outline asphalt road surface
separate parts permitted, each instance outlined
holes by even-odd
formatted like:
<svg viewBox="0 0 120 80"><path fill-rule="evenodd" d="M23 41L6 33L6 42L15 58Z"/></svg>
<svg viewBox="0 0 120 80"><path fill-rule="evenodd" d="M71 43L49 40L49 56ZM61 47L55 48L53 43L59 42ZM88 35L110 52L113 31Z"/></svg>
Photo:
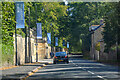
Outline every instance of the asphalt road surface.
<svg viewBox="0 0 120 80"><path fill-rule="evenodd" d="M69 64L65 63L51 64L44 67L40 69L35 73L27 78L27 80L34 80L32 79L39 80L46 80L44 79L49 80L59 80L57 79L64 80L120 80L120 74L119 70L120 71L118 67L117 66L113 66L99 63L93 61L81 59L82 58L76 57L78 58L70 58L69 61L70 63Z"/></svg>

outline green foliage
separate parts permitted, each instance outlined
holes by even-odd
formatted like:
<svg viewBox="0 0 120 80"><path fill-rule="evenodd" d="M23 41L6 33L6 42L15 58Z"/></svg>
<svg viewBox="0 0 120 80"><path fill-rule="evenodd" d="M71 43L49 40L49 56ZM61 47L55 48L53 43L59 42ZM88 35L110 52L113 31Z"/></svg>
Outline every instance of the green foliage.
<svg viewBox="0 0 120 80"><path fill-rule="evenodd" d="M74 3L75 2L71 3L70 2L69 7L68 16L66 18L62 18L64 19L62 23L66 25L63 28L63 32L60 33L65 34L65 38L67 36L69 36L68 41L69 39L71 46L70 44L70 48L74 51L89 51L90 43L90 37L89 33L90 34L88 29L90 28L88 27L94 24L99 24L100 20L100 18L103 16L99 14L103 11L100 10L103 5L100 4L104 4L102 3L88 3L86 2L82 3L84 2ZM81 46L80 40L82 40L82 44ZM99 7L96 6L98 6L99 4Z"/></svg>
<svg viewBox="0 0 120 80"><path fill-rule="evenodd" d="M15 16L14 7L14 3L8 2L3 2L2 5L2 43L8 45L6 44L11 45L13 45L13 37L12 37L14 32L15 24L16 23L15 20Z"/></svg>
<svg viewBox="0 0 120 80"><path fill-rule="evenodd" d="M119 24L120 18L119 19L120 13L120 2L118 3L107 3L103 2L95 3L79 2L80 3L72 2L73 3L69 3L68 17L61 18L64 20L61 20L61 24L65 25L60 28L61 36L66 36L64 37L71 36L67 39L70 41L70 47L72 51L89 51L90 47L91 38L88 28L89 30L89 26L94 25L98 25L100 24L100 20L103 18L105 21L104 39L104 40L106 44L106 49L107 47L109 52L109 48L116 43L117 37L118 39L118 43L120 43L120 34L119 32L120 28ZM82 47L80 43L79 42L81 38L82 40Z"/></svg>
<svg viewBox="0 0 120 80"><path fill-rule="evenodd" d="M61 21L60 18L65 16L67 15L66 10L67 10L67 6L63 5L59 2L45 2L41 3L35 2L31 2L33 3L29 3L29 5L32 5L28 7L30 7L30 14L31 24L31 28L36 28L36 21L37 23L41 22L42 24L42 31L43 31L42 33L43 37L47 37L47 32L53 33L52 34L52 40L53 38L54 40L53 36L57 36L62 37L58 35L61 34L59 28L60 30L60 26L61 28L63 24L60 24ZM52 41L52 46L53 44L53 40ZM28 3L26 4L27 6L28 4ZM28 19L25 20L28 21ZM28 13L27 11L26 13ZM52 22L52 26L51 24ZM26 17L27 19L27 16ZM28 22L27 23L28 25Z"/></svg>
<svg viewBox="0 0 120 80"><path fill-rule="evenodd" d="M30 27L32 28L36 28L36 21L37 23L41 22L42 23L43 37L46 37L46 32L50 32L52 33L52 37L54 36L58 36L59 32L59 27L61 26L60 23L60 18L65 16L67 15L66 10L67 10L67 6L63 5L58 2L53 3L45 2L41 3L35 2L27 2L29 3L24 3L25 11L24 9L25 17L25 25L28 29L29 21L29 17L28 12L29 12L28 8L30 8L30 23L31 21ZM16 28L15 22L16 24L15 17L15 7L14 3L8 2L3 2L2 5L2 12L3 10L2 14L3 18L2 16L2 38L3 44L9 45L13 45L13 35L15 32L15 26ZM25 33L25 29L17 29L17 34L19 34L23 36L23 37L25 36L24 31ZM50 25L52 22L52 26ZM28 30L27 33L25 34L28 34ZM37 18L37 22L36 20ZM45 10L42 10L43 9Z"/></svg>
<svg viewBox="0 0 120 80"><path fill-rule="evenodd" d="M25 37L25 34L22 29L17 29L17 34L22 35L20 36Z"/></svg>
<svg viewBox="0 0 120 80"><path fill-rule="evenodd" d="M106 26L104 30L104 40L106 44L106 49L108 49L113 45L114 45L117 39L118 39L118 43L120 43L120 32L119 34L120 28L120 23L119 25L120 17L120 2L118 3L109 3L101 2L97 3L85 2L72 2L67 6L65 5L61 2L41 2L43 3L35 2L25 2L25 26L28 28L28 27L36 29L36 21L37 23L41 22L42 24L42 32L43 37L44 37L48 36L45 34L48 32L52 33L52 46L53 44L54 36L60 37L59 38L59 47L65 48L62 45L62 43L63 37L66 42L69 41L70 43L70 50L73 51L89 51L89 48L91 44L91 37L89 31L89 26L94 25L99 25L100 19L104 18L105 22L105 26ZM6 45L12 45L13 47L13 35L15 32L15 22L16 24L15 17L15 9L14 3L8 2L3 2L2 5L2 43ZM17 29L17 34L19 34L23 36L24 38L25 34L25 29ZM28 13L29 12L28 8L30 8L30 19ZM29 24L29 18L30 20L30 27ZM53 23L52 24L52 25L49 24ZM27 31L28 34L28 29Z"/></svg>
<svg viewBox="0 0 120 80"><path fill-rule="evenodd" d="M13 63L14 54L14 50L13 46L9 45L2 44L2 63L6 62L11 63Z"/></svg>
<svg viewBox="0 0 120 80"><path fill-rule="evenodd" d="M1 28L2 36L1 35L2 39L1 50L2 54L1 55L1 59L2 63L6 62L11 63L13 63L13 54L14 56L13 52L14 54L13 49L13 36L15 28L15 23L16 23L15 19L14 4L15 3L7 2L3 2L2 5L2 17L1 21L2 19L2 24Z"/></svg>
<svg viewBox="0 0 120 80"><path fill-rule="evenodd" d="M95 47L96 50L99 51L100 51L100 42L98 42Z"/></svg>
<svg viewBox="0 0 120 80"><path fill-rule="evenodd" d="M120 18L119 19L120 15L120 9L119 11L120 7L120 2L118 3L107 3L107 7L108 5L107 9L111 10L106 14L105 19L105 25L103 35L104 33L104 40L106 44L105 48L106 46L106 50L104 51L109 51L110 50L112 46L116 44L116 42L117 40L119 45L120 43L120 36L119 38L120 34L119 32L120 30L120 22L119 24Z"/></svg>

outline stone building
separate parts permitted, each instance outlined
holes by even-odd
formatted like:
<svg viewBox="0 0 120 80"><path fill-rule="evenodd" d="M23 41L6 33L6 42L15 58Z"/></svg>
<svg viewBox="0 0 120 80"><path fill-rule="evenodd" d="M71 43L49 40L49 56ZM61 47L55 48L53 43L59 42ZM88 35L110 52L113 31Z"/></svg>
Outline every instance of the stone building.
<svg viewBox="0 0 120 80"><path fill-rule="evenodd" d="M90 55L91 59L95 60L108 61L112 61L117 60L117 55L116 51L112 51L112 50L107 53L104 52L105 48L105 42L104 44L103 34L102 34L104 30L105 24L101 23L100 25L93 25L89 27L89 31L93 34L91 34L91 40ZM102 24L104 25L101 25ZM100 46L97 46L98 45Z"/></svg>
<svg viewBox="0 0 120 80"><path fill-rule="evenodd" d="M102 49L105 47L103 46L104 43L101 46L101 42L103 42L103 35L102 35L102 32L103 32L103 27L104 27L104 25L93 25L89 27L89 29L91 31L92 34L91 34L91 48L90 48L90 57L95 60L99 60L100 59L100 51ZM98 50L96 49L96 45L100 44L99 48L100 48L100 50ZM98 28L99 27L99 28ZM97 29L96 28L97 28ZM96 29L96 30L95 30Z"/></svg>

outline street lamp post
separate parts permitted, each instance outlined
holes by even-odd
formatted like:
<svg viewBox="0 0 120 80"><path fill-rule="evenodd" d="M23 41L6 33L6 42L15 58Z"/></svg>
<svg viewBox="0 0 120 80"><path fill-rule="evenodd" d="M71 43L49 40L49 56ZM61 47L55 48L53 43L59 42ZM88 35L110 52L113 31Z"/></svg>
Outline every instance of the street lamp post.
<svg viewBox="0 0 120 80"><path fill-rule="evenodd" d="M17 55L17 30L15 26L15 40L16 52L16 61L15 65L18 66Z"/></svg>
<svg viewBox="0 0 120 80"><path fill-rule="evenodd" d="M30 8L28 8L29 13L28 11L29 17L29 28L28 26L29 34L29 43L28 41L29 47L29 62L32 62L31 56L32 58L31 53L31 44L30 31Z"/></svg>
<svg viewBox="0 0 120 80"><path fill-rule="evenodd" d="M38 62L38 58L37 45L38 45L37 42L37 25L36 27L36 62ZM36 24L37 22L37 5L35 3L35 7L36 17Z"/></svg>
<svg viewBox="0 0 120 80"><path fill-rule="evenodd" d="M52 23L50 24L52 28L51 35L52 33L52 38L51 49L52 53L54 50L54 32L53 28Z"/></svg>
<svg viewBox="0 0 120 80"><path fill-rule="evenodd" d="M50 24L51 26L51 30L52 28L51 35L52 38L51 43L51 52L53 52L53 32L52 23Z"/></svg>
<svg viewBox="0 0 120 80"><path fill-rule="evenodd" d="M15 26L15 41L16 53L16 58L15 61L16 59L15 65L18 66L17 55L17 30ZM14 2L15 10L16 10L16 4ZM16 15L16 11L15 12ZM15 17L16 19L16 16Z"/></svg>

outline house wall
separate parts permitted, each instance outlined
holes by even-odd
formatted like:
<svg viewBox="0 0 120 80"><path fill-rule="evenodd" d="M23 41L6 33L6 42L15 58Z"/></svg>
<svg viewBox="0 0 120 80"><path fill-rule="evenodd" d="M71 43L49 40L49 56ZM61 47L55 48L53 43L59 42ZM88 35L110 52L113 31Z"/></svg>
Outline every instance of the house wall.
<svg viewBox="0 0 120 80"><path fill-rule="evenodd" d="M98 40L102 40L103 39L103 35L101 34L102 32L102 27L104 26L102 26L95 31L94 32L91 36L91 42L92 40L91 47L90 51L91 49L90 53L90 57L95 60L99 60L100 58L100 52L96 50L96 46L95 48L96 44L100 41Z"/></svg>
<svg viewBox="0 0 120 80"><path fill-rule="evenodd" d="M95 31L94 32L91 36L91 39L92 43L91 41L90 55L91 59L97 60L108 61L108 60L112 61L117 60L117 56L116 51L110 51L107 53L104 52L105 46L105 44L103 40L103 37L102 33L104 29L103 30L104 25L102 26ZM95 46L99 41L100 43L100 51L97 51L95 48ZM102 41L101 42L101 40L102 40Z"/></svg>

